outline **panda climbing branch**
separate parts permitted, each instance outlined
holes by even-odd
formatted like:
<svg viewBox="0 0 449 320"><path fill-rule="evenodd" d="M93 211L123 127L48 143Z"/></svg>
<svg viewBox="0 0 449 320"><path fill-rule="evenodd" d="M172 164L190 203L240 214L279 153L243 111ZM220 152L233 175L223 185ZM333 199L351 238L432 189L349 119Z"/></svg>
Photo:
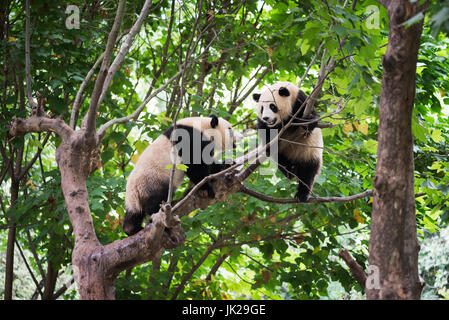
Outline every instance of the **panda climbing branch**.
<svg viewBox="0 0 449 320"><path fill-rule="evenodd" d="M325 81L328 77L335 69L340 63L352 55L348 55L339 59L329 67L322 77L318 80L316 85L312 90L309 96L305 97L303 102L291 116L290 120L282 126L277 134L273 139L257 149L258 150L253 150L246 155L239 158L234 161L242 164L247 161L252 163L238 174L239 179L242 181L246 179L251 174L255 171L266 158L266 152L288 128L294 124L295 120L304 110L311 96L313 95L321 89ZM316 118L306 122L307 124L316 123L319 119ZM335 115L342 110L340 109L339 111L335 111Z"/></svg>

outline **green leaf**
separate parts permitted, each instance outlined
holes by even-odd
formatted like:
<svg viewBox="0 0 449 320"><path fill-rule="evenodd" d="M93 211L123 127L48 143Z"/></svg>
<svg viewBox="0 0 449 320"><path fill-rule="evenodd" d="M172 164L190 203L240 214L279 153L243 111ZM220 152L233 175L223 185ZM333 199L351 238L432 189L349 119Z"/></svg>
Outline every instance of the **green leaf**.
<svg viewBox="0 0 449 320"><path fill-rule="evenodd" d="M416 120L416 117L412 117L412 132L417 139L424 142L428 139L426 139L426 134L427 130L421 125L420 125L418 120Z"/></svg>
<svg viewBox="0 0 449 320"><path fill-rule="evenodd" d="M347 34L347 30L340 24L335 24L331 27L331 31L336 33L341 37Z"/></svg>
<svg viewBox="0 0 449 320"><path fill-rule="evenodd" d="M433 130L431 135L430 135L433 141L437 142L435 143L440 143L446 140L442 137L441 130L437 129L435 130Z"/></svg>
<svg viewBox="0 0 449 320"><path fill-rule="evenodd" d="M176 168L182 171L187 172L188 168L188 166L184 164L178 164L177 163Z"/></svg>
<svg viewBox="0 0 449 320"><path fill-rule="evenodd" d="M372 154L377 154L378 141L370 139L366 141L365 142L365 147L369 153L370 152Z"/></svg>
<svg viewBox="0 0 449 320"><path fill-rule="evenodd" d="M121 143L122 141L126 139L126 137L124 133L119 131L114 131L116 132L110 132L112 133L108 136L111 138L117 143Z"/></svg>
<svg viewBox="0 0 449 320"><path fill-rule="evenodd" d="M416 23L424 19L424 14L421 12L420 12L414 16L403 23L400 25L407 27L407 28Z"/></svg>

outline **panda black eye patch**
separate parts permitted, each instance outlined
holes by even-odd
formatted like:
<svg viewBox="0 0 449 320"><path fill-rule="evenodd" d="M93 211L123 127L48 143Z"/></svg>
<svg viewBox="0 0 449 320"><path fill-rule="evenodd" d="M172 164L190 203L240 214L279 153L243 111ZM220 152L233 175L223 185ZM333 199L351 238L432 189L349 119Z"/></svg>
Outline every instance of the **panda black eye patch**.
<svg viewBox="0 0 449 320"><path fill-rule="evenodd" d="M270 106L269 106L271 110L275 113L279 112L278 111L278 107L275 105L274 104L270 104Z"/></svg>

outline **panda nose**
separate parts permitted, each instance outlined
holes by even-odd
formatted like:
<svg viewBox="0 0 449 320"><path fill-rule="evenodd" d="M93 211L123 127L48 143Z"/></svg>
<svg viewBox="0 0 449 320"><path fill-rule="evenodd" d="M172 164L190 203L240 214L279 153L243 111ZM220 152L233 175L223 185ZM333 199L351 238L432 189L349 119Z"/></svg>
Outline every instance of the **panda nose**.
<svg viewBox="0 0 449 320"><path fill-rule="evenodd" d="M263 117L263 118L264 121L268 121L269 119L269 117Z"/></svg>

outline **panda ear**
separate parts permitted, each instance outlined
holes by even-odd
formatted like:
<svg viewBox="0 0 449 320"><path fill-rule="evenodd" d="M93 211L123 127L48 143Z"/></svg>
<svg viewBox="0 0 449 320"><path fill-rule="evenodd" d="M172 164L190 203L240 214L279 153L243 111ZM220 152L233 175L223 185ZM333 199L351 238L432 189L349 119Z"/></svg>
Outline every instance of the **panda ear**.
<svg viewBox="0 0 449 320"><path fill-rule="evenodd" d="M254 101L257 102L259 101L261 94L259 93L254 93L252 96Z"/></svg>
<svg viewBox="0 0 449 320"><path fill-rule="evenodd" d="M210 115L211 119L211 123L210 124L212 128L214 128L218 125L219 121L218 117L216 115L212 114Z"/></svg>
<svg viewBox="0 0 449 320"><path fill-rule="evenodd" d="M286 97L290 96L290 93L288 89L284 87L279 88L279 92L278 90L280 96L282 96Z"/></svg>

